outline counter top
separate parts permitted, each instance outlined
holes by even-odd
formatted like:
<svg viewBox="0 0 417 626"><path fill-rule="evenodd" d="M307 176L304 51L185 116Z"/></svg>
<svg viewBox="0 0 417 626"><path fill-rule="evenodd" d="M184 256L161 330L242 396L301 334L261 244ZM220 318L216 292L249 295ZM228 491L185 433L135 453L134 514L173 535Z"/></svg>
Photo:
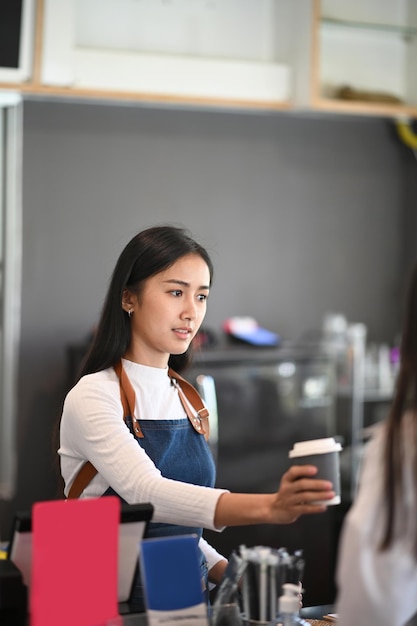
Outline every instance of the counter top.
<svg viewBox="0 0 417 626"><path fill-rule="evenodd" d="M334 612L334 605L323 605L321 606L306 607L301 610L301 617L313 626L329 626L332 622L322 619L323 616L328 614ZM123 615L123 626L147 626L147 621L146 614L143 613L139 614Z"/></svg>

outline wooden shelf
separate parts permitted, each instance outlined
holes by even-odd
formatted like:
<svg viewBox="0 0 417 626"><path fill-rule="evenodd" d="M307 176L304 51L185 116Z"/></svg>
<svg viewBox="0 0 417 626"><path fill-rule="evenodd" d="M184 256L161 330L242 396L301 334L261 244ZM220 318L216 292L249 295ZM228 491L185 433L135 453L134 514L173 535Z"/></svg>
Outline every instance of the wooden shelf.
<svg viewBox="0 0 417 626"><path fill-rule="evenodd" d="M93 89L70 87L47 86L32 82L23 84L0 83L0 90L18 91L23 94L42 97L52 97L86 100L125 101L160 104L204 107L240 109L241 108L279 110L292 110L293 104L288 101L264 101L233 99L228 99L182 96L178 96L171 94L159 94Z"/></svg>
<svg viewBox="0 0 417 626"><path fill-rule="evenodd" d="M318 97L312 101L312 107L314 110L323 111L353 115L360 115L395 118L407 117L412 118L417 118L417 106L411 106L388 104L374 102L352 101L328 98L322 98Z"/></svg>

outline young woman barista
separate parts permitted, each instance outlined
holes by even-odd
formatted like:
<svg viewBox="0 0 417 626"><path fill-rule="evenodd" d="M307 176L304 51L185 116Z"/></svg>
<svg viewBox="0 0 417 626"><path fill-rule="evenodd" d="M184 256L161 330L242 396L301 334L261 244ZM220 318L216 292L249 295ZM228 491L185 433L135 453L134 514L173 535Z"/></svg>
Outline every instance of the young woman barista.
<svg viewBox="0 0 417 626"><path fill-rule="evenodd" d="M204 320L213 271L208 252L182 229L170 226L157 226L140 232L127 245L117 261L91 348L86 358L80 379L66 397L60 427L60 461L66 496L72 497L71 489L81 468L88 460L97 471L79 496L97 497L107 493L115 493L128 503L151 502L155 509L148 536L197 533L201 555L202 579L218 583L228 562L202 539L202 529L222 530L226 526L266 523L283 524L292 522L304 514L324 512L325 507L312 502L333 498L332 483L314 479L316 468L309 466L293 467L281 477L280 487L275 493L257 494L231 493L227 490L214 488L215 468L205 436L207 425L196 414L187 419L190 409L169 367L181 372L187 362L192 341ZM138 421L130 429L125 426L121 392L131 396L134 390L131 410Z"/></svg>

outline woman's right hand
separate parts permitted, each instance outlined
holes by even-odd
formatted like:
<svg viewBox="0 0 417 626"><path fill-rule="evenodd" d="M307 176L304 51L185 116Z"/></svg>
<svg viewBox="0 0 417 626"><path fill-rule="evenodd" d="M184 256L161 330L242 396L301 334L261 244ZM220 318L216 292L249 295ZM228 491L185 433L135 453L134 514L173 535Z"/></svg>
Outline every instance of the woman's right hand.
<svg viewBox="0 0 417 626"><path fill-rule="evenodd" d="M220 497L217 503L214 519L215 527L220 528L227 526L246 525L267 523L272 524L286 524L296 521L301 515L323 513L326 509L326 505L314 502L330 500L335 496L331 482L314 478L318 470L315 466L305 465L303 466L293 466L282 476L279 489L273 494L245 494L224 492Z"/></svg>
<svg viewBox="0 0 417 626"><path fill-rule="evenodd" d="M309 514L320 513L326 510L326 504L317 504L318 501L322 501L331 500L335 495L331 482L313 478L317 472L317 467L309 465L299 466L293 465L282 477L279 490L276 492L272 506L272 517L275 523L279 523L284 524L293 522L299 518L302 514Z"/></svg>

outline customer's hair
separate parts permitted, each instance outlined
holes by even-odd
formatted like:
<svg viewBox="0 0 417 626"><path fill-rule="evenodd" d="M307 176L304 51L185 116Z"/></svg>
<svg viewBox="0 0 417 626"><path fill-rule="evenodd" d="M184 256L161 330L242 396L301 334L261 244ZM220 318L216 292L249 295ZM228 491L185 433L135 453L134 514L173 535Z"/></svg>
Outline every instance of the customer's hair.
<svg viewBox="0 0 417 626"><path fill-rule="evenodd" d="M413 461L413 470L415 494L415 500L417 504L417 262L411 273L408 287L400 347L400 365L396 383L394 396L387 422L387 434L385 447L384 468L384 475L386 502L386 522L381 547L383 551L393 544L396 516L403 514L395 505L406 497L403 474L404 456L404 435L403 424L405 412L411 418L414 456ZM417 560L417 532L414 544L414 553Z"/></svg>
<svg viewBox="0 0 417 626"><path fill-rule="evenodd" d="M122 307L123 292L126 288L138 295L147 279L170 267L179 259L189 254L199 255L206 263L209 269L211 283L213 272L213 266L207 251L191 237L188 231L182 228L167 225L152 227L140 232L126 245L116 264L104 303L101 315L89 350L82 367L81 376L114 366L126 352L131 342L131 326L129 317ZM191 360L192 345L183 355L170 355L169 366L178 371L183 370Z"/></svg>

